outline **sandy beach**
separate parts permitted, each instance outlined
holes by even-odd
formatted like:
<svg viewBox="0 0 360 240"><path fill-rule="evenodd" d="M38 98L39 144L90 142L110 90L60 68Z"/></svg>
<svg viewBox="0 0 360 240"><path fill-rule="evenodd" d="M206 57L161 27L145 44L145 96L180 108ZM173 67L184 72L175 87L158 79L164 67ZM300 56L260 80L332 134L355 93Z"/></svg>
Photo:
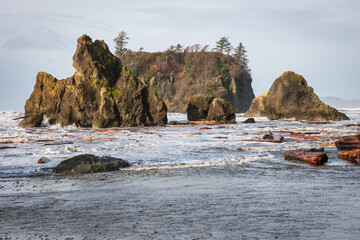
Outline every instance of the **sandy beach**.
<svg viewBox="0 0 360 240"><path fill-rule="evenodd" d="M0 204L0 239L278 239L357 239L360 232L360 200L358 168L346 166L330 170L325 167L314 168L307 165L290 164L285 167L279 164L269 163L265 160L239 165L153 170L130 170L63 178L48 176L28 178L1 179Z"/></svg>

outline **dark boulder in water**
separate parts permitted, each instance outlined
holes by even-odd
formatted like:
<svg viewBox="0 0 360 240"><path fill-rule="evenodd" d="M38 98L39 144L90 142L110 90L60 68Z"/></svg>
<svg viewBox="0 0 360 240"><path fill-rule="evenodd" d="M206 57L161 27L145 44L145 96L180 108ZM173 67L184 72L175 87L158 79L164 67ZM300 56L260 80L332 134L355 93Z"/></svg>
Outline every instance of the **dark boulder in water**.
<svg viewBox="0 0 360 240"><path fill-rule="evenodd" d="M36 127L40 126L44 116L48 119L50 124L60 124L63 126L76 123L82 126L90 126L97 128L141 125L146 123L167 124L167 107L154 89L144 84L131 73L127 68L123 66L119 58L115 57L109 50L104 41L96 40L94 43L88 35L83 35L77 41L77 47L76 52L73 58L73 65L76 71L74 75L66 79L59 80L47 73L41 72L38 73L34 90L30 97L26 102L25 107L25 114L29 115L42 112L44 115L35 115L21 121L19 125L23 127Z"/></svg>
<svg viewBox="0 0 360 240"><path fill-rule="evenodd" d="M57 175L75 175L91 173L102 172L106 172L119 170L121 168L125 168L130 166L129 163L119 158L110 157L106 156L102 157L94 156L96 155L82 154L84 155L79 155L68 159L63 161L59 164L53 169L53 173Z"/></svg>
<svg viewBox="0 0 360 240"><path fill-rule="evenodd" d="M244 116L265 116L272 120L287 118L294 118L298 120L319 121L326 121L333 120L331 121L349 120L349 118L344 114L329 106L322 102L314 92L312 87L308 86L306 80L300 75L290 71L285 73L275 80L270 89L267 95L260 96L254 99L250 107L249 111L244 114Z"/></svg>
<svg viewBox="0 0 360 240"><path fill-rule="evenodd" d="M188 105L187 110L187 116L190 121L200 121L206 119L209 109L211 103L214 98L215 97L207 95L201 94L197 94L193 96L192 96Z"/></svg>
<svg viewBox="0 0 360 240"><path fill-rule="evenodd" d="M242 123L256 123L254 118L249 118L247 119Z"/></svg>
<svg viewBox="0 0 360 240"><path fill-rule="evenodd" d="M217 123L235 123L236 118L234 108L231 103L226 100L202 94L196 94L191 98L187 108L187 115L189 121L202 121L206 120L209 121L213 120Z"/></svg>

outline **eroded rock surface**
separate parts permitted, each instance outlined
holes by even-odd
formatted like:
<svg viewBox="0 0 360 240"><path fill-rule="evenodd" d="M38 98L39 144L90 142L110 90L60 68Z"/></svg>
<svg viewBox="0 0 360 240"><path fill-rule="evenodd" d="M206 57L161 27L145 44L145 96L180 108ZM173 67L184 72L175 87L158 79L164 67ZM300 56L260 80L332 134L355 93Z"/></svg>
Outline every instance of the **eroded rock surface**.
<svg viewBox="0 0 360 240"><path fill-rule="evenodd" d="M75 123L81 126L90 126L97 128L127 126L134 126L148 123L163 124L167 124L167 107L154 89L146 85L136 78L129 69L123 66L119 58L115 57L109 50L104 41L96 40L94 43L89 36L83 35L77 41L77 47L76 52L73 58L73 65L76 71L74 75L66 79L59 80L47 73L41 72L38 73L34 90L30 97L26 102L25 107L25 115L30 115L34 113L45 113L42 115L37 115L29 117L20 122L19 126L26 127L38 127L40 126L44 116L48 119L50 124L60 124L63 126Z"/></svg>
<svg viewBox="0 0 360 240"><path fill-rule="evenodd" d="M243 116L256 117L265 116L272 120L287 118L294 118L298 120L319 121L327 121L331 120L333 121L348 120L349 118L344 114L338 111L334 108L322 102L314 92L313 88L307 85L306 80L301 75L288 71L275 80L268 93L260 96L254 99L248 111Z"/></svg>

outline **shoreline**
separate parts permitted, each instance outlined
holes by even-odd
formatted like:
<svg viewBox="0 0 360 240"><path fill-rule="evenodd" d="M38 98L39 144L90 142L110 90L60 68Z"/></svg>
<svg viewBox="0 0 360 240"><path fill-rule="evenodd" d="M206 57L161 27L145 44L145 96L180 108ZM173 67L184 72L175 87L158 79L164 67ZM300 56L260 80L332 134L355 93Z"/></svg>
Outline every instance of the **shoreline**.
<svg viewBox="0 0 360 240"><path fill-rule="evenodd" d="M108 173L89 174L77 177L38 177L1 180L2 191L0 195L1 230L0 239L38 239L158 239L243 239L264 238L268 239L285 238L340 238L355 239L360 232L358 225L360 218L360 211L357 168L334 168L331 174L320 168L298 165L283 166L274 162L264 160L240 165L217 166L198 168L166 169L141 171L120 171Z"/></svg>

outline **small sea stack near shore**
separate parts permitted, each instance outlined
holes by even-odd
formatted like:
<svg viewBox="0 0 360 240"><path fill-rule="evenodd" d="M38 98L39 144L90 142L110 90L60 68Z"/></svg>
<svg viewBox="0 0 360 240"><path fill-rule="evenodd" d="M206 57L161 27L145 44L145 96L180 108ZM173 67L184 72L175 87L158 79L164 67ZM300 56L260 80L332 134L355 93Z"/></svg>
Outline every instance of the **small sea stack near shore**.
<svg viewBox="0 0 360 240"><path fill-rule="evenodd" d="M322 102L314 92L313 88L309 86L306 81L302 76L290 71L284 73L278 78L274 82L268 92L259 96L253 100L249 110L243 115L247 117L258 117L262 116L267 117L271 120L290 118L295 118L296 120L319 121L333 121L350 120L345 114L338 111L334 108Z"/></svg>

